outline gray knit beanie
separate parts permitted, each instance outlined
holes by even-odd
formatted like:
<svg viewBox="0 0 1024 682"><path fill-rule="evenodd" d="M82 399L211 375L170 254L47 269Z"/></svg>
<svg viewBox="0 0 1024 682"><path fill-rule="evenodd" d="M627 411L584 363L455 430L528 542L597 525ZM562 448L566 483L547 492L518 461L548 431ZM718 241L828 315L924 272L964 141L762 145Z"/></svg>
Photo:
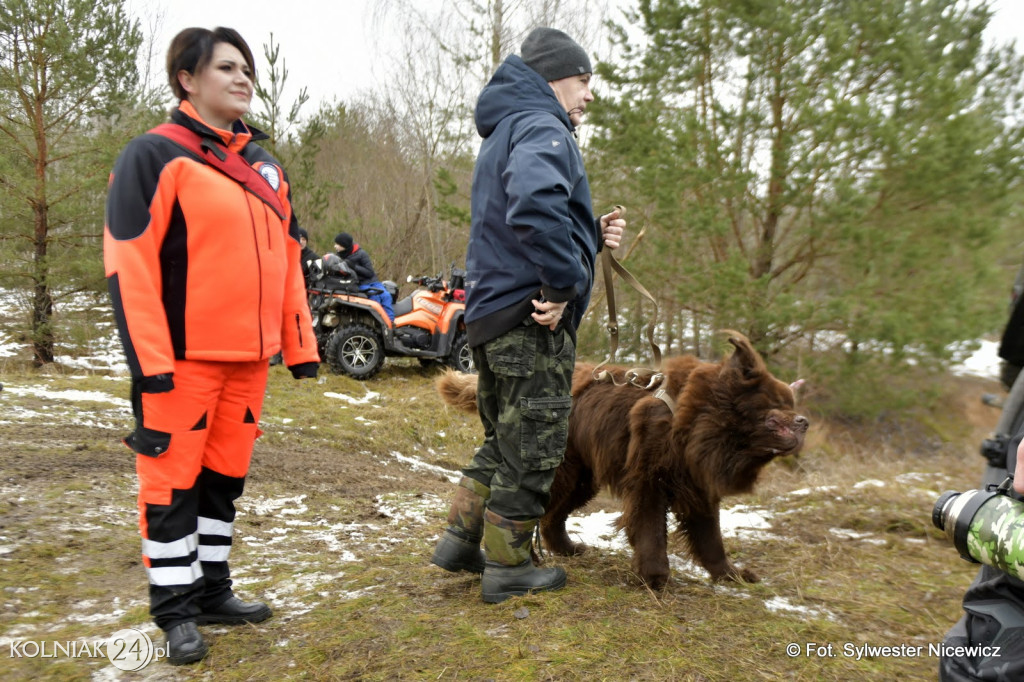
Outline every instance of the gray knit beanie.
<svg viewBox="0 0 1024 682"><path fill-rule="evenodd" d="M565 33L554 28L540 27L530 32L521 46L521 59L548 82L564 78L593 72L587 52Z"/></svg>

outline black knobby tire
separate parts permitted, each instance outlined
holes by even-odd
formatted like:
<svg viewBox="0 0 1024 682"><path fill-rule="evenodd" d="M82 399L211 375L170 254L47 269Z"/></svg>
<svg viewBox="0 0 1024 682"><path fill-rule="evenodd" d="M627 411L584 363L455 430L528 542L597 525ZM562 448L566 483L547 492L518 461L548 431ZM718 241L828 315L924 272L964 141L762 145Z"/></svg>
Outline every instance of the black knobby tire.
<svg viewBox="0 0 1024 682"><path fill-rule="evenodd" d="M448 361L449 366L458 371L465 373L477 373L474 365L472 351L468 343L468 338L465 331L459 331L456 335Z"/></svg>
<svg viewBox="0 0 1024 682"><path fill-rule="evenodd" d="M384 362L384 353L382 340L379 334L370 327L360 324L354 324L337 330L330 338L327 344L325 353L328 364L334 373L345 374L359 380L369 379L379 371Z"/></svg>

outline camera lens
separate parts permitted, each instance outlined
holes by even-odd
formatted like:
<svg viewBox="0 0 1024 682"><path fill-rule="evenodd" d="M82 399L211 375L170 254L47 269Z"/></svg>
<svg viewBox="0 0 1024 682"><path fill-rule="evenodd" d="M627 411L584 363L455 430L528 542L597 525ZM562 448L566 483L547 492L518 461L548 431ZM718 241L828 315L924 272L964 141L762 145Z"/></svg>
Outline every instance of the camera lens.
<svg viewBox="0 0 1024 682"><path fill-rule="evenodd" d="M937 499L932 512L932 521L934 526L940 530L945 530L945 511L949 503L961 494L959 492L950 490L945 492Z"/></svg>
<svg viewBox="0 0 1024 682"><path fill-rule="evenodd" d="M932 514L933 524L943 532L963 559L971 562L989 565L1024 581L1024 503L1011 497L1007 492L1008 486L988 486L983 490L970 490L960 493L953 491L944 492L935 503Z"/></svg>

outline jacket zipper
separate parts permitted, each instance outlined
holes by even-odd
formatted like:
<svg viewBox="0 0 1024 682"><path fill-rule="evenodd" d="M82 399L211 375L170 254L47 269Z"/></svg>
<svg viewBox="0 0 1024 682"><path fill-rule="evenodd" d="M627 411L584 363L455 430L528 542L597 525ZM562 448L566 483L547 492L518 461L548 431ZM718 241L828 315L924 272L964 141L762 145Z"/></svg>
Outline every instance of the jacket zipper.
<svg viewBox="0 0 1024 682"><path fill-rule="evenodd" d="M239 189L242 193L250 214L251 229L253 237L256 254L256 260L258 276L258 286L257 325L259 332L259 356L263 357L264 341L264 332L262 326L263 279L262 274L262 265L258 240L257 228L255 217L247 190L239 185Z"/></svg>

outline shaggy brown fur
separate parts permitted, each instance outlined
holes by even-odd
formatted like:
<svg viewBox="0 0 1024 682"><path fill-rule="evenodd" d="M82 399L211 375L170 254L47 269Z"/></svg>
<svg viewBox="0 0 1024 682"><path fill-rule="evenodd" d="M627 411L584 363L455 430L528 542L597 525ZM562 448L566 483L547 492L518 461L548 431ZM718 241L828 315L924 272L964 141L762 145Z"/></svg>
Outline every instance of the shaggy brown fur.
<svg viewBox="0 0 1024 682"><path fill-rule="evenodd" d="M663 588L670 574L667 553L667 512L671 510L694 558L716 579L758 581L753 572L735 567L726 557L719 522L719 503L724 496L751 491L763 467L775 457L800 451L809 421L796 412L793 388L772 376L746 336L728 331L735 353L719 363L704 362L692 356L671 357L663 363L663 387L675 402L675 412L649 390L594 379L592 364L579 363L573 376L573 401L565 459L556 473L548 509L540 524L547 549L559 554L581 554L586 547L569 539L565 526L568 515L591 500L604 485L622 501L623 511L616 525L625 531L633 552L633 571L652 588ZM475 414L475 377L449 373L438 379L437 388L445 402ZM620 384L626 368L608 367Z"/></svg>

